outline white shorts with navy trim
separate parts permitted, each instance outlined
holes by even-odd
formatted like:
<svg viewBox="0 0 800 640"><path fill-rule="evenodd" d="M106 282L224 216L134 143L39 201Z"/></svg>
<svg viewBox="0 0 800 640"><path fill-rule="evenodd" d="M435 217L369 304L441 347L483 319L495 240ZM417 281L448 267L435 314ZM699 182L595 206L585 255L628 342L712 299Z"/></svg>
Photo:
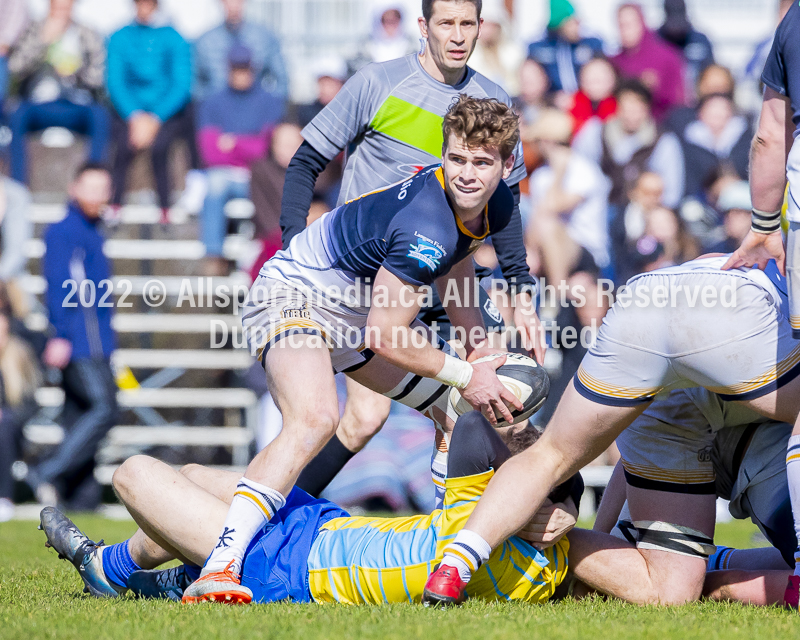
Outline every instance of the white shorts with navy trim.
<svg viewBox="0 0 800 640"><path fill-rule="evenodd" d="M800 374L800 341L794 340L788 318L788 304L785 294L767 275L757 270L719 271L726 257L694 260L681 266L640 275L629 280L627 297L620 296L604 320L595 343L584 358L574 381L577 390L588 399L610 406L634 406L652 401L658 395L678 388L703 387L728 400L745 400L760 397L786 384ZM713 304L705 304L704 299L718 301Z"/></svg>

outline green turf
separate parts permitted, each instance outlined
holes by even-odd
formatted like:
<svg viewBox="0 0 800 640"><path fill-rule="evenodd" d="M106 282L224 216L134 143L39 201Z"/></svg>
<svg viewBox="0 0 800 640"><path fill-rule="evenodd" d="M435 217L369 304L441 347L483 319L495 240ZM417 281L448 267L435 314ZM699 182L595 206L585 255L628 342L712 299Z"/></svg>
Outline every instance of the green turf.
<svg viewBox="0 0 800 640"><path fill-rule="evenodd" d="M476 640L517 638L551 640L570 639L609 640L626 639L681 640L695 638L703 640L800 638L800 622L795 615L776 608L762 609L734 605L705 603L671 609L635 606L598 600L568 601L540 606L470 602L459 610L437 611L410 605L352 608L333 606L279 604L234 608L211 605L184 607L178 604L130 600L98 601L80 593L81 582L71 566L43 547L44 537L31 522L0 523L0 640L53 638L141 640L148 638L229 638L238 640L273 639L376 639ZM132 523L107 521L96 517L80 517L75 520L90 536L103 537L109 542L122 540L133 532ZM719 527L718 542L753 547L755 530L749 523L736 523Z"/></svg>

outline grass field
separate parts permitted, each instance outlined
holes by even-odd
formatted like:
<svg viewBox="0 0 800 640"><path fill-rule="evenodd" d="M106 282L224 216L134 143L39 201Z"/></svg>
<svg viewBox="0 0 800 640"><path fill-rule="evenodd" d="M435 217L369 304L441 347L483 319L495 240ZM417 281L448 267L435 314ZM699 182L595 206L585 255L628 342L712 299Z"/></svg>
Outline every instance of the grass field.
<svg viewBox="0 0 800 640"><path fill-rule="evenodd" d="M113 601L98 601L80 593L82 584L71 566L43 547L44 535L30 522L0 523L0 640L53 638L141 640L145 638L224 638L247 640L258 638L302 640L308 638L340 639L376 639L477 640L516 638L552 640L571 639L611 640L624 639L681 640L695 638L706 640L800 638L800 621L796 615L776 608L762 609L734 605L705 603L670 609L640 607L602 600L569 601L539 606L469 602L460 610L437 611L409 605L351 608L332 606L279 604L235 608L207 605L188 608L174 603L137 601L129 598ZM75 522L91 535L113 543L130 535L134 529L133 523L104 520L96 517L78 517ZM753 546L754 526L739 522L719 527L718 543L741 547Z"/></svg>

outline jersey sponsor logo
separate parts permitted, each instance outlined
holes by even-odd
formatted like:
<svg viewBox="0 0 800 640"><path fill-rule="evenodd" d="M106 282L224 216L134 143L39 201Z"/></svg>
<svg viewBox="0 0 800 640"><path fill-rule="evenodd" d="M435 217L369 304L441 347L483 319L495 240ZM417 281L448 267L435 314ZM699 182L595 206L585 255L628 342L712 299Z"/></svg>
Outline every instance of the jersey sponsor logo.
<svg viewBox="0 0 800 640"><path fill-rule="evenodd" d="M420 267L427 266L432 272L440 265L440 261L444 254L444 252L429 242L421 238L418 245L411 244L409 253L407 257L418 260Z"/></svg>
<svg viewBox="0 0 800 640"><path fill-rule="evenodd" d="M408 180L401 185L401 190L398 195L398 200L403 200L407 197L408 193L408 188L413 184L413 180Z"/></svg>
<svg viewBox="0 0 800 640"><path fill-rule="evenodd" d="M707 446L702 449L698 450L697 454L697 458L699 462L703 463L707 463L712 461L712 446Z"/></svg>
<svg viewBox="0 0 800 640"><path fill-rule="evenodd" d="M309 308L309 303L303 303L302 305L296 306L292 306L290 305L283 308L280 313L283 319L311 319L311 314Z"/></svg>

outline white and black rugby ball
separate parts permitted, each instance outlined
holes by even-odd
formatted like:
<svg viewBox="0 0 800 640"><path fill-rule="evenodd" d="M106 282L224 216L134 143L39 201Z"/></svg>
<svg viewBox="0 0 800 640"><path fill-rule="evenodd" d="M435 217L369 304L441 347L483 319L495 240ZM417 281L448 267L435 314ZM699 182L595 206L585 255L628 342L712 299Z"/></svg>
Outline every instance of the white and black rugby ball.
<svg viewBox="0 0 800 640"><path fill-rule="evenodd" d="M540 408L547 398L550 387L549 377L546 371L532 358L517 353L498 353L475 360L472 364L480 363L507 356L507 361L496 370L497 375L502 384L522 402L524 408L520 411L512 409L513 422L509 423L498 416L497 427L503 427L520 422L528 418ZM452 388L450 394L449 401L452 408L459 416L473 410L472 406L462 397L458 389Z"/></svg>

